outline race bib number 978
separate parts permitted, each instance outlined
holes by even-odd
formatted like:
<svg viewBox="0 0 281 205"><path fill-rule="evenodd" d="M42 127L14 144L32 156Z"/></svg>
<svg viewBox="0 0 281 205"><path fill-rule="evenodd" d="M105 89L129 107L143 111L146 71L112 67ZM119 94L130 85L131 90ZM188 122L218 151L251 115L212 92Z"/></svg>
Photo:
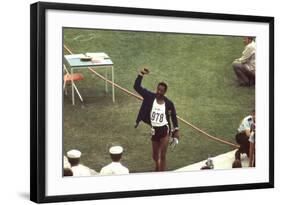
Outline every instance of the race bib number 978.
<svg viewBox="0 0 281 205"><path fill-rule="evenodd" d="M151 117L151 121L158 123L162 123L163 122L164 114L161 114L156 112L152 112Z"/></svg>

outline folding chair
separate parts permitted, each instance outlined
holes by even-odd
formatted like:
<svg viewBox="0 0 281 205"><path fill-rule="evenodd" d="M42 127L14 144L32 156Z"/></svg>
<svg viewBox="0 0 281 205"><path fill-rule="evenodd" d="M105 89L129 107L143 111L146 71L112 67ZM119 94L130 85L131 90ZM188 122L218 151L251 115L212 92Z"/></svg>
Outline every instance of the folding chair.
<svg viewBox="0 0 281 205"><path fill-rule="evenodd" d="M83 101L83 99L77 87L74 82L75 81L80 81L84 79L84 76L80 73L76 73L70 74L65 65L64 63L63 68L64 66L64 70L66 74L64 76L64 80L63 89L66 95L67 95L67 91L66 84L70 82L70 84L73 83L73 86L75 90L81 101L82 103Z"/></svg>

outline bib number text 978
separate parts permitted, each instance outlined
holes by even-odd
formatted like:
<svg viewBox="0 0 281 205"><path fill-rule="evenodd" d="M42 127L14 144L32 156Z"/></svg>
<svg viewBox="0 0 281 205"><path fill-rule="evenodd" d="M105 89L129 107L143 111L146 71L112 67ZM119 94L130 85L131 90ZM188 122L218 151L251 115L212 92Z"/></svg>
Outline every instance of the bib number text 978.
<svg viewBox="0 0 281 205"><path fill-rule="evenodd" d="M161 122L159 123L163 122L163 120L164 114L160 114L160 113L153 112L151 116L151 121L157 122Z"/></svg>

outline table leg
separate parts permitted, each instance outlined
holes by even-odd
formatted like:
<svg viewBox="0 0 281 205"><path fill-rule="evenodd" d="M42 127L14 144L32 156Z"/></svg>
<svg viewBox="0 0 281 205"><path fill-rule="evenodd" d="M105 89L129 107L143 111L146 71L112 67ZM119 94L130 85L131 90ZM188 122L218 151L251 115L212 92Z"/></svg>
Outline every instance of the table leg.
<svg viewBox="0 0 281 205"><path fill-rule="evenodd" d="M75 99L74 92L74 88L73 75L73 70L71 67L71 80L72 94L72 104L75 105Z"/></svg>
<svg viewBox="0 0 281 205"><path fill-rule="evenodd" d="M114 83L114 67L113 66L111 67L112 71L112 99L114 103L115 101L115 92L114 88L115 90Z"/></svg>
<svg viewBox="0 0 281 205"><path fill-rule="evenodd" d="M75 84L74 82L73 84L74 88L79 97L82 103L83 101L83 100L82 96L79 91L76 85Z"/></svg>
<svg viewBox="0 0 281 205"><path fill-rule="evenodd" d="M108 91L108 83L106 79L105 84L105 90L107 94ZM106 66L105 69L106 74L105 75L107 80L108 78L108 69Z"/></svg>

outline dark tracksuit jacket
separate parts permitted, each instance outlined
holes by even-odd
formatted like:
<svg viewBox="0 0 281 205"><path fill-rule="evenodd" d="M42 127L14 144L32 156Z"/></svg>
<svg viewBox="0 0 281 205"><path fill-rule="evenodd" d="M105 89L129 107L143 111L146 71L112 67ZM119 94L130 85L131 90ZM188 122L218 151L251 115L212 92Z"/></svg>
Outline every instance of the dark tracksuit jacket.
<svg viewBox="0 0 281 205"><path fill-rule="evenodd" d="M143 77L144 76L138 75L135 81L134 85L134 89L143 97L143 101L138 114L136 121L136 126L134 127L137 127L141 120L142 121L146 123L151 126L150 114L152 109L153 103L156 97L156 93L153 93L142 87L141 84ZM171 118L173 125L174 128L178 128L178 123L176 115L176 111L173 102L164 96L164 99L166 107L166 115L167 121L169 125L170 131L171 129L170 122L170 118Z"/></svg>

